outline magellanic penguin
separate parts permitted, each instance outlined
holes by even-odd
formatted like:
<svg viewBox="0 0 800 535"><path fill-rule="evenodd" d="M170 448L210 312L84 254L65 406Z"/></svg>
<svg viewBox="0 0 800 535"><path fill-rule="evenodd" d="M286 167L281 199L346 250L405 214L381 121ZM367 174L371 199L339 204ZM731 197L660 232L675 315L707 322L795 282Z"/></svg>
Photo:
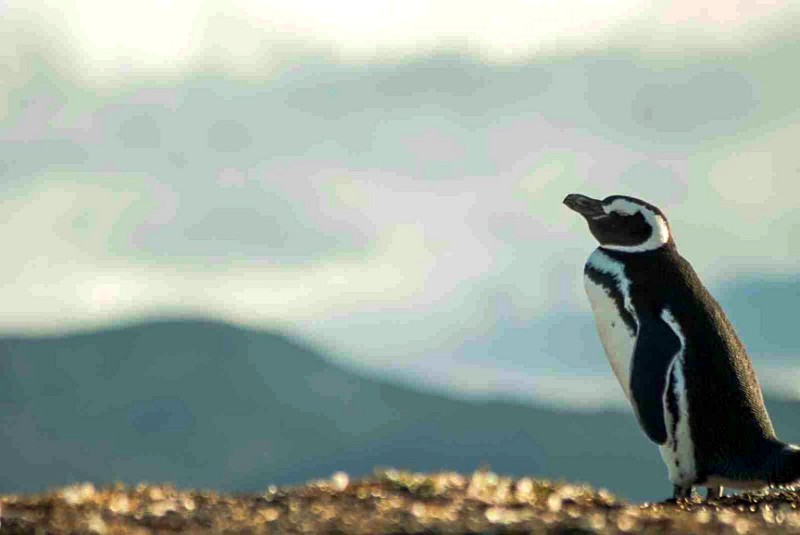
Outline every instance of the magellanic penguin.
<svg viewBox="0 0 800 535"><path fill-rule="evenodd" d="M583 216L599 245L585 264L584 280L600 339L613 370L647 437L658 445L673 486L673 499L690 498L693 485L706 486L710 497L721 497L723 485L741 490L793 483L800 479L800 447L778 441L764 404L763 397L747 352L726 315L701 282L689 262L678 253L666 217L656 206L635 198L617 195L598 200L579 194L569 194L563 203Z"/></svg>

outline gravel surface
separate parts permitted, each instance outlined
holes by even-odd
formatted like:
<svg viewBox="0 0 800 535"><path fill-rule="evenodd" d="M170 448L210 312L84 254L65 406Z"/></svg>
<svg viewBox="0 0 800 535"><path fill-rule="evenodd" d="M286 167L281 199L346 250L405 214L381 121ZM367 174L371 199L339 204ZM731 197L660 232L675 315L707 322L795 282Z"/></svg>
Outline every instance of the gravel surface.
<svg viewBox="0 0 800 535"><path fill-rule="evenodd" d="M36 495L0 497L2 508L2 533L88 533L105 534L128 533L307 533L372 534L409 533L529 533L580 534L607 533L800 533L800 492L793 490L775 490L769 493L729 497L708 502L697 497L681 503L631 504L617 499L607 491L586 486L524 478L510 479L482 469L468 476L452 473L418 474L390 469L377 471L372 477L352 481L344 472L300 487L270 488L263 494L222 494L213 492L177 489L168 485L141 484L134 487L116 485L98 489L90 484L79 484Z"/></svg>

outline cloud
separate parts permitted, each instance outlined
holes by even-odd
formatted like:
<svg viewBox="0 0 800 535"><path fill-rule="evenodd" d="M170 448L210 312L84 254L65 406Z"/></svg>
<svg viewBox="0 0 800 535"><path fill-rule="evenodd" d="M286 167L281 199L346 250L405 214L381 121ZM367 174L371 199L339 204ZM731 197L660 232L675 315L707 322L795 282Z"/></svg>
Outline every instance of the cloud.
<svg viewBox="0 0 800 535"><path fill-rule="evenodd" d="M171 59L175 46L158 36L169 17L188 16L193 31L204 32L205 12L187 13L180 3L164 4L165 21L154 21L154 43L166 46L162 57L151 48L136 49L133 33L111 34L120 17L145 21L148 11L107 14L110 32L93 33L91 17L84 21L87 43L65 40L64 51L44 42L55 28L29 9L15 24L38 22L40 32L12 38L37 61L19 61L20 78L0 78L15 86L0 126L0 237L8 246L0 271L0 326L5 331L58 331L99 326L123 319L166 314L206 315L255 326L276 326L326 345L339 357L378 370L402 370L456 388L448 369L483 370L492 389L513 390L510 378L534 370L542 382L520 380L520 388L555 393L564 377L601 373L603 362L580 283L581 266L594 245L582 221L560 205L565 193L577 191L597 196L627 192L654 201L668 213L681 249L710 284L720 284L745 269L793 271L797 254L791 240L795 216L797 106L785 78L797 58L798 41L772 36L774 46L722 55L641 50L598 44L591 50L568 49L566 54L520 56L517 62L488 61L469 47L398 60L378 46L369 61L311 58L265 74L255 56L227 65L229 34L196 41L209 49ZM341 29L317 30L325 21L310 18L296 35L315 35L357 42L363 35ZM83 61L88 79L107 68L110 86L101 88L65 71L75 57ZM261 35L269 17L266 10L243 21ZM286 45L287 57L299 58L309 50L296 40ZM297 12L286 4L276 21L288 28ZM553 4L553 28L570 27ZM749 32L744 18L718 26ZM704 27L688 6L687 27ZM104 60L103 38L119 44ZM122 53L128 54L130 71L117 71ZM72 11L63 13L65 33L72 32ZM445 24L429 13L409 18ZM142 67L151 79L127 76ZM413 31L398 41L419 44ZM468 7L465 18L487 15ZM176 43L185 24L175 25Z"/></svg>
<svg viewBox="0 0 800 535"><path fill-rule="evenodd" d="M92 88L107 88L132 80L175 79L202 71L263 80L305 58L338 58L344 62L385 61L390 58L422 56L454 50L467 51L482 60L522 62L537 57L568 54L617 46L645 49L671 55L700 47L745 50L782 28L788 33L799 9L791 3L771 2L749 3L721 0L703 4L702 10L689 1L654 3L641 0L530 2L515 0L466 4L452 0L395 2L387 1L342 0L334 3L321 0L215 1L198 3L151 0L123 4L89 0L67 3L51 1L32 3L19 0L7 0L1 7L2 46L10 60L2 77L8 86L15 86L14 79L34 75L36 68L29 60L55 54L59 59L50 66Z"/></svg>

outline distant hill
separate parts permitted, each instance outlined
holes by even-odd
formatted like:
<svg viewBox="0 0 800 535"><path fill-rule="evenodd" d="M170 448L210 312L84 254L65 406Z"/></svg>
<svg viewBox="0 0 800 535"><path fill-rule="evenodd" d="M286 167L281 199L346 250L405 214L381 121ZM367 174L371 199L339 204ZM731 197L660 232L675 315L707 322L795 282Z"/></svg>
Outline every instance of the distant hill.
<svg viewBox="0 0 800 535"><path fill-rule="evenodd" d="M793 275L761 276L740 276L722 285L717 293L717 297L729 315L737 330L750 352L767 354L773 362L784 359L794 363L799 352L800 338L797 334L796 308L800 298L800 279Z"/></svg>
<svg viewBox="0 0 800 535"><path fill-rule="evenodd" d="M671 491L659 456L638 428L631 414L619 412L574 413L557 411L508 402L484 402L457 400L362 376L335 366L310 348L279 334L202 321L160 321L97 332L57 337L0 339L0 492L34 491L78 480L105 482L173 481L179 486L255 492L269 485L299 483L343 470L355 475L370 473L375 465L426 471L445 469L469 472L485 462L499 473L585 481L636 500L663 498ZM785 438L800 441L800 403L769 402L775 424Z"/></svg>

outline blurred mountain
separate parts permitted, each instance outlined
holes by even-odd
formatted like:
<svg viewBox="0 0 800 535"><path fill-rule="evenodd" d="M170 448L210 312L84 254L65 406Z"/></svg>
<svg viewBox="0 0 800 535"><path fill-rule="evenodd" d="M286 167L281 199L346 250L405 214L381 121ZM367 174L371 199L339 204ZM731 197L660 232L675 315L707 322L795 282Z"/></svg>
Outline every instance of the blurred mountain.
<svg viewBox="0 0 800 535"><path fill-rule="evenodd" d="M729 315L740 336L752 353L762 353L768 355L773 362L784 360L795 363L800 347L800 337L797 332L797 307L800 302L800 279L795 274L769 277L757 276L747 277L743 275L721 285L717 298Z"/></svg>
<svg viewBox="0 0 800 535"><path fill-rule="evenodd" d="M342 470L357 475L370 472L374 466L395 466L417 470L449 469L468 472L487 462L496 472L585 481L635 499L665 498L670 490L658 453L639 430L631 414L620 412L565 412L500 401L457 400L376 379L337 367L311 348L279 334L205 321L176 320L152 322L90 333L38 338L5 338L0 341L0 457L0 492L34 491L78 480L105 482L173 481L177 485L253 492L273 484L298 483ZM779 431L799 431L796 421L800 403L771 401L770 409Z"/></svg>

